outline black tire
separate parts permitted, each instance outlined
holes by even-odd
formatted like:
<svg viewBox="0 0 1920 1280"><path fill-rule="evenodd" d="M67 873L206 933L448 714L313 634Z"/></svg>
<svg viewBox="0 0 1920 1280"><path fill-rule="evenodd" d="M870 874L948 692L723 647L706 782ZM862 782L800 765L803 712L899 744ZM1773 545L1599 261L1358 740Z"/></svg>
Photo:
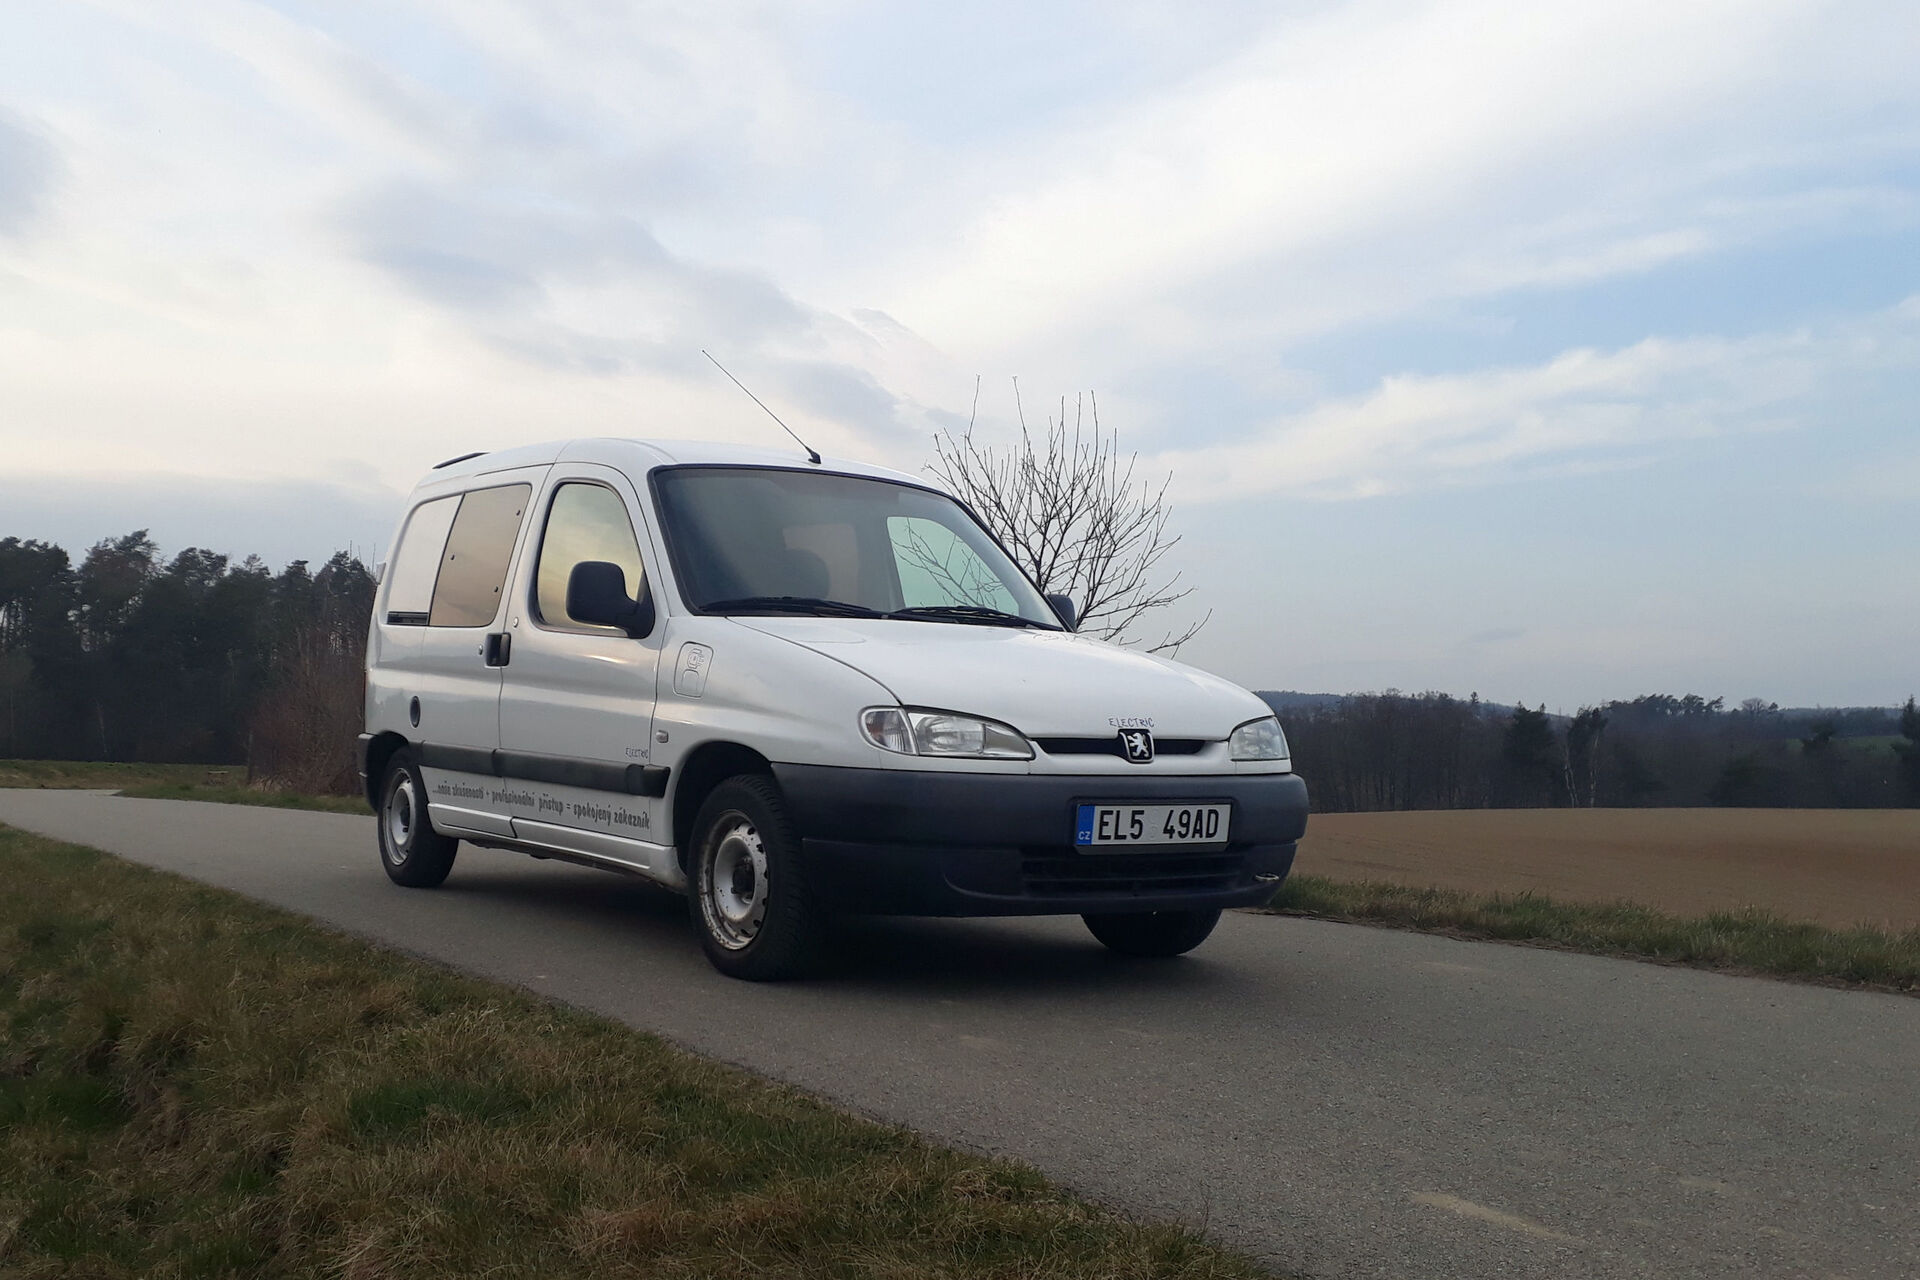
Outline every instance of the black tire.
<svg viewBox="0 0 1920 1280"><path fill-rule="evenodd" d="M426 789L410 751L403 748L391 756L381 787L381 804L376 816L382 866L394 883L411 888L430 888L443 884L453 866L459 841L434 831L427 811Z"/></svg>
<svg viewBox="0 0 1920 1280"><path fill-rule="evenodd" d="M1218 922L1221 911L1203 910L1097 914L1082 915L1084 922L1096 939L1115 952L1136 957L1161 958L1177 956L1192 950L1206 940Z"/></svg>
<svg viewBox="0 0 1920 1280"><path fill-rule="evenodd" d="M777 785L765 775L742 774L722 781L704 801L693 824L688 870L690 914L705 953L715 968L731 977L755 981L774 981L800 976L816 964L831 921L806 880L797 839Z"/></svg>

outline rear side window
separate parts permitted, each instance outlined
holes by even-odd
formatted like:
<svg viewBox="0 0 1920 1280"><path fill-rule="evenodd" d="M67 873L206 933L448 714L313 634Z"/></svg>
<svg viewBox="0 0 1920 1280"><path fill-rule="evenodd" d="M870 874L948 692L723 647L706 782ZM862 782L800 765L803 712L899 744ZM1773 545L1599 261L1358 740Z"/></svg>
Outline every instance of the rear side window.
<svg viewBox="0 0 1920 1280"><path fill-rule="evenodd" d="M426 625L429 618L435 585L453 521L460 504L460 497L456 495L427 502L415 509L403 530L391 569L386 621L394 625Z"/></svg>
<svg viewBox="0 0 1920 1280"><path fill-rule="evenodd" d="M497 615L513 548L531 491L526 484L474 490L462 495L439 566L428 621L434 627L478 627L490 624Z"/></svg>
<svg viewBox="0 0 1920 1280"><path fill-rule="evenodd" d="M601 561L617 564L625 573L627 594L637 599L643 589L643 570L636 538L623 500L611 489L592 483L566 483L555 489L540 547L536 583L535 609L537 618L548 627L602 634L621 634L615 629L580 623L569 616L565 609L568 582L574 567L582 562Z"/></svg>

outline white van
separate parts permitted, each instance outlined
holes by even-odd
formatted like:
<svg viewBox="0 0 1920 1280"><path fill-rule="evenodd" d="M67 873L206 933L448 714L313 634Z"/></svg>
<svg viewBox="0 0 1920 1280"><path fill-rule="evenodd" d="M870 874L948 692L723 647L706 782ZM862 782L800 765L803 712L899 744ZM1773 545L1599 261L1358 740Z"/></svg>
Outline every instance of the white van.
<svg viewBox="0 0 1920 1280"><path fill-rule="evenodd" d="M728 446L597 439L471 455L440 464L414 490L381 574L368 648L363 771L386 873L401 886L434 887L448 876L459 841L641 875L688 894L693 922L710 960L726 974L764 980L803 970L835 913L950 915L1080 914L1099 941L1128 955L1169 956L1198 946L1225 908L1265 903L1290 869L1308 807L1280 726L1261 699L1201 670L1074 634L1071 600L1044 598L969 510L925 479L869 466Z"/></svg>

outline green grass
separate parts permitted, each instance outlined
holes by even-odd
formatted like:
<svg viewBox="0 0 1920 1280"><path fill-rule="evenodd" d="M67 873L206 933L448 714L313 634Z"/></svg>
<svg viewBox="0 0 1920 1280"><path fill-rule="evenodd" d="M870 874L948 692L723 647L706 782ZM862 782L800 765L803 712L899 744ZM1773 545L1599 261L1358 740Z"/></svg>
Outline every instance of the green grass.
<svg viewBox="0 0 1920 1280"><path fill-rule="evenodd" d="M196 800L216 803L239 804L366 815L370 811L365 797L320 795L234 786L215 786L190 783L157 783L120 789L119 795L135 798Z"/></svg>
<svg viewBox="0 0 1920 1280"><path fill-rule="evenodd" d="M1478 894L1436 889L1419 889L1375 881L1345 882L1295 874L1287 880L1267 910L1481 939L1534 944L1587 952L1839 985L1858 985L1920 995L1920 928L1901 933L1868 927L1840 929L1793 921L1756 909L1683 918L1625 902L1595 905L1558 902L1538 895Z"/></svg>
<svg viewBox="0 0 1920 1280"><path fill-rule="evenodd" d="M12 1278L245 1276L406 1277L537 1276L1250 1277L1257 1268L1178 1227L1136 1223L1067 1194L1024 1166L950 1152L599 1019L326 932L272 909L87 850L0 828L0 1205L0 1273Z"/></svg>
<svg viewBox="0 0 1920 1280"><path fill-rule="evenodd" d="M0 788L101 789L117 790L128 787L167 784L233 786L244 782L247 773L244 765L154 764L43 760L0 759Z"/></svg>
<svg viewBox="0 0 1920 1280"><path fill-rule="evenodd" d="M147 764L29 760L0 760L0 788L83 789L112 790L121 795L136 798L179 799L358 814L369 812L363 796L318 795L246 785L246 766Z"/></svg>

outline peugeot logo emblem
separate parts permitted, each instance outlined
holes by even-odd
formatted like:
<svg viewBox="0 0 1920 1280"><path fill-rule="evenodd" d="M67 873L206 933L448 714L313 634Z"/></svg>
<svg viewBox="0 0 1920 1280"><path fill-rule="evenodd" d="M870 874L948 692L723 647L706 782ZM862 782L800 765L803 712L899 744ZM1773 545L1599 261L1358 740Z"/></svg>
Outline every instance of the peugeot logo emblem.
<svg viewBox="0 0 1920 1280"><path fill-rule="evenodd" d="M1143 764L1152 762L1155 754L1151 731L1144 729L1122 729L1118 735L1123 755L1129 762Z"/></svg>

